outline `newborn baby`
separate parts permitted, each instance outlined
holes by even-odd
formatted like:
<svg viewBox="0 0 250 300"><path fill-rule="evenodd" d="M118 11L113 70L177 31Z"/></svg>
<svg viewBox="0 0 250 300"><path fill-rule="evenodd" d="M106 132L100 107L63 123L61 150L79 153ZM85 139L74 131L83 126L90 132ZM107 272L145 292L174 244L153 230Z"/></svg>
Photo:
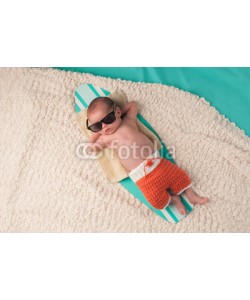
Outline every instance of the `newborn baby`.
<svg viewBox="0 0 250 300"><path fill-rule="evenodd" d="M155 149L154 144L148 137L139 131L136 123L138 110L137 103L133 101L127 103L121 107L117 106L109 97L98 97L91 102L87 110L87 118L86 127L93 132L90 139L91 147L88 147L88 152L99 151L106 147L113 148L116 152L122 165L128 170L130 178L134 181L151 205L157 209L163 209L170 203L174 203L181 215L185 214L186 210L179 196L184 190L189 199L192 204L202 204L210 200L205 197L200 197L191 187L191 180L185 172L179 167L168 160L160 156L159 151ZM171 188L171 194L166 190Z"/></svg>

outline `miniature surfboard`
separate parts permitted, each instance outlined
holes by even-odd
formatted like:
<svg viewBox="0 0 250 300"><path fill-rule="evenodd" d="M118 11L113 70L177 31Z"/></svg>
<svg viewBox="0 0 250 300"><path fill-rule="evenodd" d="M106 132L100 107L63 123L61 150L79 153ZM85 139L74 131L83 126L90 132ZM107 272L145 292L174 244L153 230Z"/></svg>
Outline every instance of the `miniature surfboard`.
<svg viewBox="0 0 250 300"><path fill-rule="evenodd" d="M173 224L177 223L190 213L193 209L195 205L191 204L184 191L181 195L181 199L187 211L186 215L181 215L173 204L169 204L165 209L159 210L154 208L146 199L143 194L134 182L128 177L118 182L131 193L131 194L153 211L159 216ZM107 96L112 93L101 87L95 86L89 83L80 85L75 91L75 110L77 114L88 107L91 101L98 97L103 96ZM148 122L139 114L137 116L140 121L159 138L162 146L159 151L161 156L175 163L165 145L159 136Z"/></svg>

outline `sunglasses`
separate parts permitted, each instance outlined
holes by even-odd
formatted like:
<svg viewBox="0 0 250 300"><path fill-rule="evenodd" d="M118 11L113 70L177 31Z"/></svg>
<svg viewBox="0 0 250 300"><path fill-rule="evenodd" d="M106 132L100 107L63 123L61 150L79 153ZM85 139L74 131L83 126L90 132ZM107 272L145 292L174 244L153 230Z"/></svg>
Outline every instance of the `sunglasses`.
<svg viewBox="0 0 250 300"><path fill-rule="evenodd" d="M113 123L116 119L115 112L115 104L113 104L113 111L108 114L100 121L90 125L88 123L88 118L86 121L86 125L87 129L92 131L93 132L97 132L101 130L102 130L102 123L109 124Z"/></svg>

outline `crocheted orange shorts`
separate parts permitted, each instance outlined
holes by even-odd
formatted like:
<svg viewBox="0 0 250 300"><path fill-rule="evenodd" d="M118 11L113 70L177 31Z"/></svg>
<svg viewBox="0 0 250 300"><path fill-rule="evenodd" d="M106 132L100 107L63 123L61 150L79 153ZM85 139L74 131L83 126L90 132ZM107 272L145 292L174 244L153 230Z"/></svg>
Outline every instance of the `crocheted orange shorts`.
<svg viewBox="0 0 250 300"><path fill-rule="evenodd" d="M171 196L167 190L167 189L171 189L174 194L178 195L191 186L192 181L186 173L186 172L176 165L170 161L160 156L159 151L157 151L151 155L137 167L129 173L129 177L133 180L142 192L147 200L154 208L158 209L162 209L168 205L170 201Z"/></svg>

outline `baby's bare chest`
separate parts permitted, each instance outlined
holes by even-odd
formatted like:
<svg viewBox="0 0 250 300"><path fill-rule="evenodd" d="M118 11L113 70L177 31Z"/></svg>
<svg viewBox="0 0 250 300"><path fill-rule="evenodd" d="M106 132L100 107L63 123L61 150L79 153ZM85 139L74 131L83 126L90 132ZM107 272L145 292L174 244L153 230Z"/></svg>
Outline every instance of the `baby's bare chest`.
<svg viewBox="0 0 250 300"><path fill-rule="evenodd" d="M138 129L135 123L135 125L126 124L126 123L122 125L121 125L117 131L113 135L109 136L106 137L106 142L108 146L111 146L115 141L116 143L116 145L122 145L129 144L134 141L140 139L141 134Z"/></svg>

